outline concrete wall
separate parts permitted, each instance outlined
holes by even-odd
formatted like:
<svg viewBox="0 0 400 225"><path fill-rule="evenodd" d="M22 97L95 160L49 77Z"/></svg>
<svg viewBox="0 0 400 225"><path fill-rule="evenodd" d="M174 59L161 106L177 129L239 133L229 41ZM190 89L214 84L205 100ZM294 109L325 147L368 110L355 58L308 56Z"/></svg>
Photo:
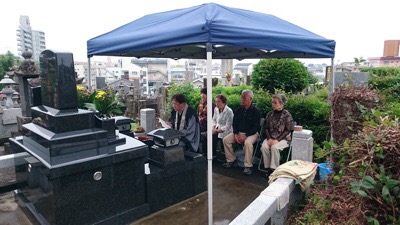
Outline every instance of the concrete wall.
<svg viewBox="0 0 400 225"><path fill-rule="evenodd" d="M300 199L302 195L301 189L299 185L295 185L295 180L287 178L279 178L272 183L243 211L229 224L232 225L258 225L271 224L276 225L285 224L286 220L288 216L288 207L296 202L296 200Z"/></svg>

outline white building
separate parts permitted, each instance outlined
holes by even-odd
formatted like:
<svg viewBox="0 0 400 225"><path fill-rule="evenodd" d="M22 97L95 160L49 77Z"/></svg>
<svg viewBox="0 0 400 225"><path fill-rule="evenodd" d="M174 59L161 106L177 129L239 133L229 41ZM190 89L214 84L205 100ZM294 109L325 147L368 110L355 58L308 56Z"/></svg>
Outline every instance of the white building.
<svg viewBox="0 0 400 225"><path fill-rule="evenodd" d="M118 60L118 64L115 64L118 66L112 67L107 67L108 78L106 78L106 83L108 79L110 81L111 81L111 77L114 77L116 81L117 80L123 79L131 81L138 80L139 80L139 84L141 88L141 95L149 95L149 88L148 69L145 67L141 67L137 65L132 63L132 58L129 58L125 57Z"/></svg>
<svg viewBox="0 0 400 225"><path fill-rule="evenodd" d="M170 71L171 77L170 82L172 82L178 84L184 83L186 80L186 69L182 67L177 66L175 67L171 67Z"/></svg>
<svg viewBox="0 0 400 225"><path fill-rule="evenodd" d="M30 20L28 16L20 16L20 22L19 26L17 30L17 39L18 51L18 55L22 56L22 53L26 50L30 51L34 54L33 55L32 57L34 61L39 61L39 57L41 52L46 49L45 37L45 33L41 31L32 30L30 24Z"/></svg>

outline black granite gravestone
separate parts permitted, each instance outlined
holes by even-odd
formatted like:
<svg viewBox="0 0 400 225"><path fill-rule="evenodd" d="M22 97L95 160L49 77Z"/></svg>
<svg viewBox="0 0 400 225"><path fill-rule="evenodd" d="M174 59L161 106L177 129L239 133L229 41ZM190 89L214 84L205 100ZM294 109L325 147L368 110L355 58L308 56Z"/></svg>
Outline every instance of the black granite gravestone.
<svg viewBox="0 0 400 225"><path fill-rule="evenodd" d="M15 171L28 173L28 186L14 191L22 199L18 203L29 210L41 224L73 225L86 224L126 224L200 193L206 190L206 159L199 154L183 151L181 146L165 147L155 146L149 147L141 141L120 133L116 135L115 128L130 132L127 126L130 121L123 118L111 119L101 118L93 112L77 108L77 98L72 54L55 52L47 50L40 55L42 104L32 107L33 122L22 126L32 135L11 138L10 142L14 152L26 152L30 154L25 159L27 167ZM149 163L150 173L145 173L144 164Z"/></svg>
<svg viewBox="0 0 400 225"><path fill-rule="evenodd" d="M41 87L32 87L31 90L33 98L31 99L33 99L32 104L33 106L37 106L42 105L42 104Z"/></svg>
<svg viewBox="0 0 400 225"><path fill-rule="evenodd" d="M50 50L46 50L41 53L40 58L40 71L42 75L41 78L42 101L44 106L45 105L56 109L63 110L71 109L76 111L78 106L77 95L76 82L75 78L74 63L72 53L62 52L55 52Z"/></svg>
<svg viewBox="0 0 400 225"><path fill-rule="evenodd" d="M33 123L22 125L32 133L30 137L24 136L10 139L12 147L17 151L26 151L31 155L26 158L27 166L29 187L14 191L25 203L20 207L27 207L41 224L124 224L142 217L150 213L150 208L146 201L146 187L144 169L144 165L148 158L148 146L137 140L122 134L115 135L115 119L105 119L98 117L91 111L78 109L73 60L71 53L61 53L45 50L40 56L42 105L32 107Z"/></svg>

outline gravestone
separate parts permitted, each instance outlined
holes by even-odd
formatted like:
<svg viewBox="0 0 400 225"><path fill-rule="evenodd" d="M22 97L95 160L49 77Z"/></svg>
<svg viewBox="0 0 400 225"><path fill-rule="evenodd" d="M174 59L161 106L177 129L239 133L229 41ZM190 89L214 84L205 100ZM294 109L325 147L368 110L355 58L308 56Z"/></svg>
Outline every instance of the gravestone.
<svg viewBox="0 0 400 225"><path fill-rule="evenodd" d="M32 107L33 122L23 125L32 136L23 136L9 139L14 152L26 152L30 154L26 159L28 170L19 172L28 174L28 182L29 186L15 191L20 200L21 207L32 206L27 209L43 224L125 224L147 215L150 211L150 207L146 202L144 165L148 155L148 148L144 143L123 134L116 134L114 119L101 118L91 111L78 109L76 86L75 82L73 58L71 53L59 52L44 50L40 56L42 105Z"/></svg>
<svg viewBox="0 0 400 225"><path fill-rule="evenodd" d="M144 129L146 133L148 133L154 130L155 130L156 117L155 116L156 114L155 109L146 108L140 110L140 124Z"/></svg>
<svg viewBox="0 0 400 225"><path fill-rule="evenodd" d="M351 87L355 86L356 87L363 86L368 84L369 76L369 72L334 72L334 77L335 87L332 87L332 83L333 79L330 79L331 86L330 84L329 89L329 97L332 92L332 88L336 88L340 86L341 85L348 85Z"/></svg>
<svg viewBox="0 0 400 225"><path fill-rule="evenodd" d="M49 50L46 50L41 53L40 60L41 84L41 88L42 104L56 109L63 110L71 110L76 112L78 107L77 92L74 70L74 63L72 53L66 53L62 52L57 53Z"/></svg>

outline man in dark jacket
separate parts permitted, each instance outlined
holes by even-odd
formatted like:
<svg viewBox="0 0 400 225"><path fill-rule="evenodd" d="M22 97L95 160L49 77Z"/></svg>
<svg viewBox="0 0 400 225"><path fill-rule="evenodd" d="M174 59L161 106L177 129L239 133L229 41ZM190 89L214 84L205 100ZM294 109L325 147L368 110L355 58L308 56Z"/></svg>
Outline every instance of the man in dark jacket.
<svg viewBox="0 0 400 225"><path fill-rule="evenodd" d="M234 143L244 144L245 157L244 164L245 168L243 172L244 174L249 175L252 173L252 169L253 165L252 161L253 149L253 145L259 136L258 132L260 128L260 111L256 106L252 105L253 93L251 90L244 90L241 95L241 101L242 105L234 111L233 126L233 132L224 138L223 141L226 159L227 162L223 164L224 167L229 168L233 166L236 162L236 156L233 150L232 145Z"/></svg>
<svg viewBox="0 0 400 225"><path fill-rule="evenodd" d="M198 150L200 139L200 132L199 121L196 112L196 110L189 106L186 102L184 95L180 94L176 94L171 98L173 109L169 121L168 125L170 125L173 129L177 129L185 134L185 136L181 138L179 145L183 146L187 150L194 151L192 152L197 152Z"/></svg>

